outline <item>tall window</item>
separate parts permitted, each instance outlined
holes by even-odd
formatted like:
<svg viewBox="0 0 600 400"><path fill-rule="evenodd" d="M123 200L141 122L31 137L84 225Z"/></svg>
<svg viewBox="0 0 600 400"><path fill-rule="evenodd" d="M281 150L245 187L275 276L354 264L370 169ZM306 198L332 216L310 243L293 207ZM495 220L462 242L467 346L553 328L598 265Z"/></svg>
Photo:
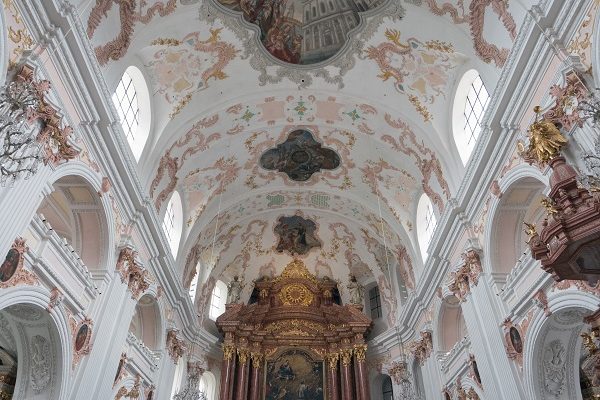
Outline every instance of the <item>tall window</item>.
<svg viewBox="0 0 600 400"><path fill-rule="evenodd" d="M136 134L139 124L139 110L137 94L133 80L129 74L125 71L112 97L112 100L116 108L120 118L123 130L131 147L136 141Z"/></svg>
<svg viewBox="0 0 600 400"><path fill-rule="evenodd" d="M382 384L382 388L383 400L393 400L393 391L391 378L388 376L386 376L383 381Z"/></svg>
<svg viewBox="0 0 600 400"><path fill-rule="evenodd" d="M173 256L176 257L181 236L183 215L180 196L176 190L171 197L167 206L163 220L162 227L172 251Z"/></svg>
<svg viewBox="0 0 600 400"><path fill-rule="evenodd" d="M371 289L369 291L370 306L371 312L371 317L373 320L382 317L382 311L380 295L377 285Z"/></svg>
<svg viewBox="0 0 600 400"><path fill-rule="evenodd" d="M481 132L481 122L490 99L489 94L479 74L476 70L470 70L464 74L458 85L456 92L453 109L453 126L454 136L458 151L462 161L466 164L473 150Z"/></svg>
<svg viewBox="0 0 600 400"><path fill-rule="evenodd" d="M474 146L479 136L481 129L481 121L484 113L489 101L489 95L479 75L478 75L472 83L468 94L464 112L465 122L464 128L468 136L468 140L467 142L469 146Z"/></svg>
<svg viewBox="0 0 600 400"><path fill-rule="evenodd" d="M210 319L215 320L219 316L225 311L225 305L227 293L227 288L225 284L221 281L217 281L213 290L211 300L209 315Z"/></svg>
<svg viewBox="0 0 600 400"><path fill-rule="evenodd" d="M150 131L151 120L150 109L150 94L141 70L131 65L124 73L115 90L112 96L112 100L116 109L121 123L122 129L126 137L135 159L139 160Z"/></svg>
<svg viewBox="0 0 600 400"><path fill-rule="evenodd" d="M428 256L427 251L435 230L437 222L432 203L428 196L424 193L421 197L418 204L417 211L416 226L417 224L417 234L423 260L426 260Z"/></svg>

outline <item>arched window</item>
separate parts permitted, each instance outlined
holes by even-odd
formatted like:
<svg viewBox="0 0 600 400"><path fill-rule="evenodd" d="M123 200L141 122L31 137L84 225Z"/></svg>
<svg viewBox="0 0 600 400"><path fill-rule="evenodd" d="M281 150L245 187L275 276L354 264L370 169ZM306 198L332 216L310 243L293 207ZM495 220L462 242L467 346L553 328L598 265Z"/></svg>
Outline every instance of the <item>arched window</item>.
<svg viewBox="0 0 600 400"><path fill-rule="evenodd" d="M462 161L466 164L474 148L481 131L481 122L490 98L487 90L480 76L476 70L471 70L465 73L458 86L455 97L453 109L453 126L454 136L458 151Z"/></svg>
<svg viewBox="0 0 600 400"><path fill-rule="evenodd" d="M227 286L220 280L216 282L216 283L212 293L211 300L209 315L209 319L216 320L225 310L225 305L227 293Z"/></svg>
<svg viewBox="0 0 600 400"><path fill-rule="evenodd" d="M150 96L143 76L140 70L135 67L131 66L124 73L112 97L113 102L120 118L123 131L127 139L131 149L136 159L139 160L145 144L150 128Z"/></svg>
<svg viewBox="0 0 600 400"><path fill-rule="evenodd" d="M173 380L173 384L170 398L173 398L174 395L178 393L181 387L184 371L185 373L185 367L186 361L185 357L180 357L176 367L174 376Z"/></svg>
<svg viewBox="0 0 600 400"><path fill-rule="evenodd" d="M176 257L181 236L183 215L181 200L177 191L175 191L171 197L166 210L162 226L172 251L173 257Z"/></svg>
<svg viewBox="0 0 600 400"><path fill-rule="evenodd" d="M391 378L388 376L386 376L383 381L382 384L382 390L383 400L393 400L393 391Z"/></svg>
<svg viewBox="0 0 600 400"><path fill-rule="evenodd" d="M369 290L369 296L371 315L371 319L375 320L376 319L382 317L382 309L381 304L380 293L377 286L375 286Z"/></svg>
<svg viewBox="0 0 600 400"><path fill-rule="evenodd" d="M200 379L199 390L205 394L207 400L215 400L216 396L216 380L213 374L209 371L205 371Z"/></svg>
<svg viewBox="0 0 600 400"><path fill-rule="evenodd" d="M417 216L416 220L418 240L423 260L426 260L428 256L427 250L435 230L437 222L432 203L428 196L424 193L420 198L417 209Z"/></svg>

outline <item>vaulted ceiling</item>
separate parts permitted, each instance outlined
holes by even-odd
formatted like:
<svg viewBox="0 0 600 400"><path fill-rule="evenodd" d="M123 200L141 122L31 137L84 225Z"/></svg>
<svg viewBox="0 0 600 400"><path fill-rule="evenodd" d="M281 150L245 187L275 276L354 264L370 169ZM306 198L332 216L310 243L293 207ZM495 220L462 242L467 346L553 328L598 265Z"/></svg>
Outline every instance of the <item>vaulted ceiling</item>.
<svg viewBox="0 0 600 400"><path fill-rule="evenodd" d="M139 172L160 215L174 190L181 194L184 212L184 229L177 259L185 283L191 282L197 262L211 273L202 273L203 283L241 273L247 282L262 274L276 273L294 256L302 257L314 272L345 282L350 271L365 283L378 281L385 301L395 304L388 279L395 276L408 291L415 286L415 272L422 264L415 226L416 205L422 193L427 193L439 214L459 186L464 170L453 140L452 117L454 94L460 78L468 70L477 68L490 92L495 88L525 12L519 2L499 0L453 0L443 3L435 0L375 1L264 0L256 1L133 0L127 1L93 0L88 8L82 0L83 21L109 87L114 88L128 65L139 67L149 88L151 111L140 117L151 118L150 135L139 164ZM303 255L278 250L279 236L276 227L280 218L296 215L316 224L315 236L320 243ZM264 152L277 150L297 130L308 131L319 147L336 153L305 153L303 146L290 147L278 164L267 168L260 163ZM296 181L288 174L293 153L297 167L313 171ZM331 168L331 154L339 156L339 167ZM296 237L300 228L288 226Z"/></svg>

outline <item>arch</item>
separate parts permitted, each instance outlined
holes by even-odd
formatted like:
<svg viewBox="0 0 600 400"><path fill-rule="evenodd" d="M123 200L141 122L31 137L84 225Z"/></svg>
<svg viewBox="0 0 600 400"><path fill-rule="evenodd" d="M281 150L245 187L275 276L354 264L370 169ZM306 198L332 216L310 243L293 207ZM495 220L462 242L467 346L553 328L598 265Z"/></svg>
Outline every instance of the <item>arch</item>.
<svg viewBox="0 0 600 400"><path fill-rule="evenodd" d="M442 301L437 322L437 329L434 330L437 332L437 339L439 350L446 353L450 351L454 346L466 336L468 335L466 325L462 313L462 308L458 299L454 296L448 296Z"/></svg>
<svg viewBox="0 0 600 400"><path fill-rule="evenodd" d="M470 69L464 73L457 86L452 109L452 128L454 140L463 164L466 165L476 144L481 128L480 123L490 98L490 96L482 80L478 71L474 69Z"/></svg>
<svg viewBox="0 0 600 400"><path fill-rule="evenodd" d="M50 298L50 293L46 288L39 286L19 286L2 290L3 294L0 298L0 314L4 315L12 306L27 307L30 311L25 314L34 315L40 315L47 320L48 337L50 353L55 359L54 391L49 399L69 399L70 394L71 364L73 355L71 346L72 336L67 316L62 306L52 308L48 313L47 308ZM23 376L23 370L25 363L18 366L17 375L17 381L15 387L15 393L25 393L30 384L29 378L24 382L20 380L19 375ZM31 351L28 341L23 341L20 337L21 330L15 337L16 341L17 353L24 354L31 358ZM0 335L4 335L8 331L1 329ZM12 313L18 315L23 313L23 309L19 312ZM4 316L1 318L8 319Z"/></svg>
<svg viewBox="0 0 600 400"><path fill-rule="evenodd" d="M114 222L116 218L115 212L109 196L104 195L100 196L97 194L102 192L102 177L87 165L79 161L73 160L57 167L48 179L49 184L51 189L53 184L64 178L71 177L75 177L88 185L92 194L95 194L95 199L96 203L99 207L98 211L101 215L100 224L99 228L103 231L100 243L102 244L102 252L101 262L99 270L104 271L107 267L115 268L117 253L114 249L116 248L116 238L117 234ZM94 265L85 265L93 270L90 272L94 272Z"/></svg>
<svg viewBox="0 0 600 400"><path fill-rule="evenodd" d="M510 171L498 184L500 196L493 196L490 204L489 219L484 231L484 236L487 240L484 244L484 269L494 277L496 284L501 285L505 279L515 266L531 257L526 244L527 239L523 227L523 221L530 223L539 223L545 216L544 210L539 201L547 189L547 180L539 171L535 171L529 166L519 166Z"/></svg>
<svg viewBox="0 0 600 400"><path fill-rule="evenodd" d="M154 351L159 350L162 346L162 328L160 308L157 301L153 296L146 294L140 298L136 306L134 314L130 323L129 331L145 344L145 346Z"/></svg>
<svg viewBox="0 0 600 400"><path fill-rule="evenodd" d="M149 136L151 125L151 96L144 76L140 69L132 65L125 70L114 91L112 96L112 100L120 118L123 130L136 161L139 161Z"/></svg>
<svg viewBox="0 0 600 400"><path fill-rule="evenodd" d="M417 207L416 220L417 233L419 246L421 250L421 255L424 262L428 257L428 248L435 230L437 221L433 205L430 199L425 192L420 197Z"/></svg>
<svg viewBox="0 0 600 400"><path fill-rule="evenodd" d="M581 398L581 391L579 383L579 367L581 343L580 334L584 326L583 317L596 311L600 305L600 301L596 296L574 289L548 293L548 307L553 314L547 318L543 310L538 308L533 316L524 340L523 375L528 398L560 400L564 399ZM549 379L544 373L544 367L564 369L563 382L560 384ZM559 388L563 389L557 395L553 395Z"/></svg>
<svg viewBox="0 0 600 400"><path fill-rule="evenodd" d="M596 13L593 25L591 43L600 43L600 13ZM592 46L591 51L591 55L590 66L596 66L600 65L600 48L597 46ZM592 69L592 74L594 82L595 87L600 87L600 72L597 67ZM590 6L593 7L591 0L590 2Z"/></svg>
<svg viewBox="0 0 600 400"><path fill-rule="evenodd" d="M178 191L174 191L170 199L164 212L162 227L172 252L173 257L176 258L177 256L183 228L183 210L181 198Z"/></svg>
<svg viewBox="0 0 600 400"><path fill-rule="evenodd" d="M60 178L53 183L53 191L43 199L37 210L38 214L43 215L45 220L59 236L72 246L86 266L92 271L99 271L105 268L108 249L100 244L106 242L108 221L97 193L87 180L77 175L68 175Z"/></svg>
<svg viewBox="0 0 600 400"><path fill-rule="evenodd" d="M218 280L215 285L212 291L211 296L209 311L209 319L214 320L225 311L225 307L227 292L227 287L223 281Z"/></svg>

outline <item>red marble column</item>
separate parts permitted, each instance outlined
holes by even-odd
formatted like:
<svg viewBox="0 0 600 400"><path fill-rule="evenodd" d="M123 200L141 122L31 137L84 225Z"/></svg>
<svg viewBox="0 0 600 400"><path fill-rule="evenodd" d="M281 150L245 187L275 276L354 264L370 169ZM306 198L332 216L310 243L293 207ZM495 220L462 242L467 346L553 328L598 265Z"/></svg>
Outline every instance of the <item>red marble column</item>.
<svg viewBox="0 0 600 400"><path fill-rule="evenodd" d="M222 365L221 376L221 381L220 394L219 398L222 400L231 400L231 391L233 380L233 376L235 365L235 349L233 345L224 345L223 348L224 357L224 361Z"/></svg>
<svg viewBox="0 0 600 400"><path fill-rule="evenodd" d="M259 400L261 391L262 364L263 356L261 353L255 352L250 353L252 364L251 380L250 385L250 400Z"/></svg>
<svg viewBox="0 0 600 400"><path fill-rule="evenodd" d="M338 363L339 355L336 351L327 355L327 359L328 363L327 368L328 374L327 372L328 382L327 381L328 398L330 400L339 400L338 369Z"/></svg>
<svg viewBox="0 0 600 400"><path fill-rule="evenodd" d="M249 353L247 349L238 349L238 366L237 371L236 382L237 388L235 396L235 400L247 400L248 394L248 378L249 368L248 357Z"/></svg>
<svg viewBox="0 0 600 400"><path fill-rule="evenodd" d="M353 374L351 365L352 357L352 348L347 348L342 350L340 355L341 363L342 396L343 400L355 400L354 391L352 377Z"/></svg>
<svg viewBox="0 0 600 400"><path fill-rule="evenodd" d="M368 376L366 368L366 353L367 345L365 344L363 345L356 345L354 349L355 358L354 359L356 373L355 374L355 378L357 382L357 396L358 400L369 400L369 387Z"/></svg>

